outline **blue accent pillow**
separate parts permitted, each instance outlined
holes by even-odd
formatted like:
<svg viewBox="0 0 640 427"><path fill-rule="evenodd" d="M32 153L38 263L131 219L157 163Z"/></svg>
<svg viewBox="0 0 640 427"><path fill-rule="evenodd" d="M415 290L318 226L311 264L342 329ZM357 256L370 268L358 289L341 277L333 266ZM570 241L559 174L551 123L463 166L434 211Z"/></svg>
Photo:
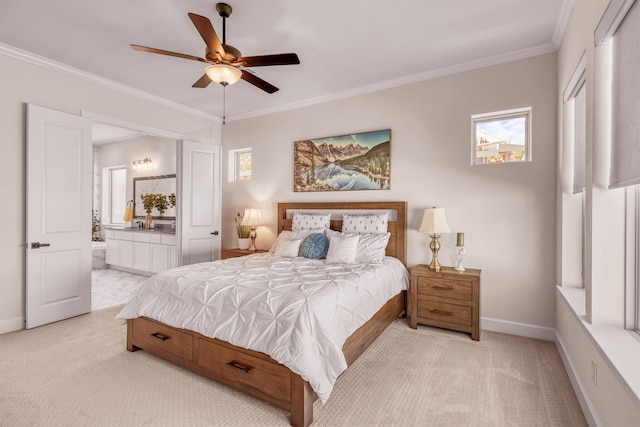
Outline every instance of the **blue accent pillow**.
<svg viewBox="0 0 640 427"><path fill-rule="evenodd" d="M329 240L324 234L320 233L312 233L303 240L300 247L301 254L306 258L313 259L320 259L325 257L326 255L329 244Z"/></svg>

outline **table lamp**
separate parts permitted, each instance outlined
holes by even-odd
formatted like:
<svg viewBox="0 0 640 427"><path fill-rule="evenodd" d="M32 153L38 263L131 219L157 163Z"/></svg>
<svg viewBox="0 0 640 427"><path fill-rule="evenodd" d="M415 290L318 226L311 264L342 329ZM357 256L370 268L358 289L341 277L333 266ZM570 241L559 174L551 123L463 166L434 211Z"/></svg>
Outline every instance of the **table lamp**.
<svg viewBox="0 0 640 427"><path fill-rule="evenodd" d="M249 249L251 251L256 251L255 241L256 237L256 228L261 225L261 214L260 209L252 208L248 208L244 210L244 215L242 220L241 225L250 227L250 237L251 241Z"/></svg>
<svg viewBox="0 0 640 427"><path fill-rule="evenodd" d="M423 216L422 222L418 230L420 232L431 233L431 239L430 248L432 252L432 259L429 268L439 273L441 266L437 258L440 247L439 239L440 237L440 233L447 233L451 232L446 219L444 208L435 208L425 209Z"/></svg>

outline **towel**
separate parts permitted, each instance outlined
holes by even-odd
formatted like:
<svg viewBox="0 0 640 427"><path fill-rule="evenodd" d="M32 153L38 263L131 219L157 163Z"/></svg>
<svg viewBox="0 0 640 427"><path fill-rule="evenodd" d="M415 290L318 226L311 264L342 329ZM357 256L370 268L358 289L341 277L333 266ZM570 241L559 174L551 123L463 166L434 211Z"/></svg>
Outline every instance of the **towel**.
<svg viewBox="0 0 640 427"><path fill-rule="evenodd" d="M133 209L131 205L129 204L127 204L123 218L124 222L128 222L133 220Z"/></svg>

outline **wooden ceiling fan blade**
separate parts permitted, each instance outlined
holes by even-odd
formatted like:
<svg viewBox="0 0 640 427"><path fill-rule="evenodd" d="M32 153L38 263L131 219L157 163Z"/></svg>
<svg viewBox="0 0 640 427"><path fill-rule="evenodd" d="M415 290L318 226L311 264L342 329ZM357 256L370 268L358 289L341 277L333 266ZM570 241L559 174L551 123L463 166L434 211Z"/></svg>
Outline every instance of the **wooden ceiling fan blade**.
<svg viewBox="0 0 640 427"><path fill-rule="evenodd" d="M140 51L159 54L181 58L186 59L197 61L205 63L210 63L206 59L198 57L191 55L174 52L165 50L148 47L134 44L130 44L131 48L137 51Z"/></svg>
<svg viewBox="0 0 640 427"><path fill-rule="evenodd" d="M254 56L237 58L237 62L242 62L244 66L251 67L265 66L284 65L291 65L300 64L300 61L296 53L285 53L281 54Z"/></svg>
<svg viewBox="0 0 640 427"><path fill-rule="evenodd" d="M192 85L192 87L197 88L205 88L212 82L210 78L208 77L206 73L205 72L201 78Z"/></svg>
<svg viewBox="0 0 640 427"><path fill-rule="evenodd" d="M274 93L280 89L276 87L262 79L250 73L245 70L242 70L242 74L241 78L246 81L263 90L268 93Z"/></svg>
<svg viewBox="0 0 640 427"><path fill-rule="evenodd" d="M220 40L217 35L209 19L200 15L192 13L188 13L188 15L192 21L197 30L200 34L208 48L218 59L222 59L225 55L225 51Z"/></svg>

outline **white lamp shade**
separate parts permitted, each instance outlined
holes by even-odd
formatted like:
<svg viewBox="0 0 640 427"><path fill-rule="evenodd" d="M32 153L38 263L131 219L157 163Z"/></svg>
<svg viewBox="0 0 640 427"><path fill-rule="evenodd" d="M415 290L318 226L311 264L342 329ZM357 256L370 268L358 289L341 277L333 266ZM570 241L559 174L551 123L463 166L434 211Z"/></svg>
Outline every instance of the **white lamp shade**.
<svg viewBox="0 0 640 427"><path fill-rule="evenodd" d="M446 217L444 208L431 208L429 209L425 209L423 216L422 222L418 230L419 232L432 233L447 233L451 232Z"/></svg>
<svg viewBox="0 0 640 427"><path fill-rule="evenodd" d="M246 208L244 214L243 219L240 225L247 226L252 226L256 227L261 225L262 222L260 209L252 208Z"/></svg>
<svg viewBox="0 0 640 427"><path fill-rule="evenodd" d="M242 75L242 71L235 67L229 65L223 64L217 64L206 67L205 72L210 79L214 82L225 85L230 84L234 84L240 79Z"/></svg>

